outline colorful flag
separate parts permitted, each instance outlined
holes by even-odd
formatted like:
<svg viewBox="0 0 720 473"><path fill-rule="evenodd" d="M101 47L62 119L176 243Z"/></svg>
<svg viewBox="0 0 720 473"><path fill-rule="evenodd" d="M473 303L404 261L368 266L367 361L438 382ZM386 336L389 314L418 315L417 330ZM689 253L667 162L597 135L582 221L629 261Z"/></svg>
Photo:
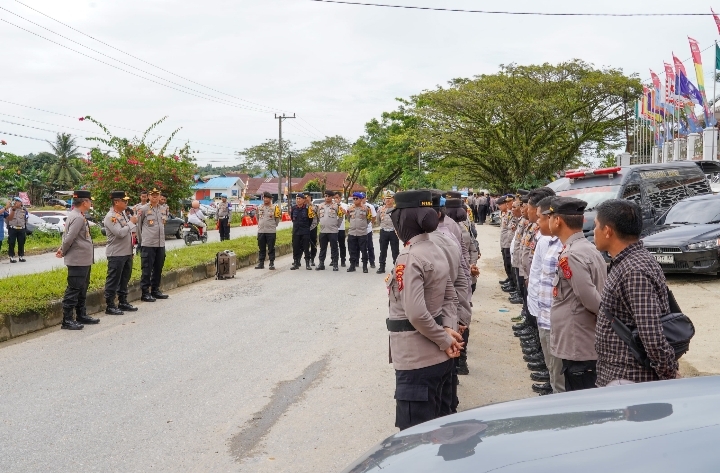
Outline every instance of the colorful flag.
<svg viewBox="0 0 720 473"><path fill-rule="evenodd" d="M696 73L696 77L698 84L698 88L701 93L703 110L705 118L705 122L708 126L712 126L716 124L715 116L710 111L707 101L705 90L701 53L698 42L692 38L688 37L689 42Z"/></svg>
<svg viewBox="0 0 720 473"><path fill-rule="evenodd" d="M673 54L672 55L676 73L677 75L680 71L681 72L687 76L687 73L685 68L683 62L676 57L673 52Z"/></svg>
<svg viewBox="0 0 720 473"><path fill-rule="evenodd" d="M720 32L720 19L717 14L716 15L712 8L711 7L711 11L713 15L719 34Z"/></svg>
<svg viewBox="0 0 720 473"><path fill-rule="evenodd" d="M689 80L683 72L680 72L676 77L676 84L675 89L677 95L688 98L691 102L697 105L703 105L703 97L701 93Z"/></svg>
<svg viewBox="0 0 720 473"><path fill-rule="evenodd" d="M716 41L716 49L715 47L716 53L716 63L715 68L716 70L720 70L720 49Z"/></svg>

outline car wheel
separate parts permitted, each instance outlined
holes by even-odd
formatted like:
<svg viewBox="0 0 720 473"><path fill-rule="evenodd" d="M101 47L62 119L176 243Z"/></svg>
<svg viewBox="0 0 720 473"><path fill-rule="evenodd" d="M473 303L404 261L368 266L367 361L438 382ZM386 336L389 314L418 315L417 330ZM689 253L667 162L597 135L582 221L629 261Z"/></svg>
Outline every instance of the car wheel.
<svg viewBox="0 0 720 473"><path fill-rule="evenodd" d="M184 227L180 226L179 226L177 231L175 234L176 238L179 239L183 239L183 235L182 228Z"/></svg>

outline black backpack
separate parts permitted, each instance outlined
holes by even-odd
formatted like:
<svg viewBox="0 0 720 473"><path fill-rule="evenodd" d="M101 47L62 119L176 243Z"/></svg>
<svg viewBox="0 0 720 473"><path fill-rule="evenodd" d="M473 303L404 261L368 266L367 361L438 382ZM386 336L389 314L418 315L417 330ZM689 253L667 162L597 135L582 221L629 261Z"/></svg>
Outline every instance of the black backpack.
<svg viewBox="0 0 720 473"><path fill-rule="evenodd" d="M690 342L696 332L692 321L681 310L673 294L668 287L667 292L670 309L670 313L660 317L660 322L663 328L663 332L668 342L675 352L675 359L677 360L685 354L689 349ZM636 327L629 327L619 320L613 317L611 320L611 326L616 334L622 339L629 348L633 356L639 363L647 368L650 368L650 361L644 348Z"/></svg>

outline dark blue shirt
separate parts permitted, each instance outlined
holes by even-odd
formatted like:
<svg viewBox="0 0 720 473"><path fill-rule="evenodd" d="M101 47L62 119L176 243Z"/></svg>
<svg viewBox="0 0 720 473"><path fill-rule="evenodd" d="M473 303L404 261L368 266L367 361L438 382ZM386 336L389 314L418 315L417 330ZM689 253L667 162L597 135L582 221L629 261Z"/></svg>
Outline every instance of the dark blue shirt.
<svg viewBox="0 0 720 473"><path fill-rule="evenodd" d="M291 219L293 223L293 234L300 235L310 235L310 227L312 223L312 219L308 217L308 206L302 206L304 207L293 206L291 213Z"/></svg>

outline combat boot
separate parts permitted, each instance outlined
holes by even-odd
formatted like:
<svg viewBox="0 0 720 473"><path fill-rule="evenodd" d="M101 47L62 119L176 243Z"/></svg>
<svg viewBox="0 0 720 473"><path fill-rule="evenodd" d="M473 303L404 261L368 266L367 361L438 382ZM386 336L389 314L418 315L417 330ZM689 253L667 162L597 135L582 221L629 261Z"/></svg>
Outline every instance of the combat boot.
<svg viewBox="0 0 720 473"><path fill-rule="evenodd" d="M123 311L126 311L133 312L138 310L138 308L128 303L126 294L125 296L121 295L120 297L119 295L119 301L118 308Z"/></svg>
<svg viewBox="0 0 720 473"><path fill-rule="evenodd" d="M105 314L112 315L124 315L124 311L123 313L119 308L115 306L114 301L113 299L106 299L106 305Z"/></svg>
<svg viewBox="0 0 720 473"><path fill-rule="evenodd" d="M335 271L335 272L339 271L337 262L334 262L332 265L333 271Z"/></svg>
<svg viewBox="0 0 720 473"><path fill-rule="evenodd" d="M311 266L311 262L310 259L306 259L306 270L312 270Z"/></svg>
<svg viewBox="0 0 720 473"><path fill-rule="evenodd" d="M310 262L311 267L312 266L315 266L315 260L313 257Z"/></svg>
<svg viewBox="0 0 720 473"><path fill-rule="evenodd" d="M354 264L352 262L347 270L347 272L355 272L356 270L356 268Z"/></svg>
<svg viewBox="0 0 720 473"><path fill-rule="evenodd" d="M341 261L341 267L346 267L346 262L345 258L342 258Z"/></svg>
<svg viewBox="0 0 720 473"><path fill-rule="evenodd" d="M91 324L97 324L101 321L99 319L93 318L87 315L85 307L80 309L76 309L76 321L84 325Z"/></svg>
<svg viewBox="0 0 720 473"><path fill-rule="evenodd" d="M271 270L275 270L274 261L275 260L270 260L268 269Z"/></svg>
<svg viewBox="0 0 720 473"><path fill-rule="evenodd" d="M322 259L316 267L315 270L317 271L321 270L325 270L324 260L323 262Z"/></svg>
<svg viewBox="0 0 720 473"><path fill-rule="evenodd" d="M61 325L61 329L75 330L79 330L83 329L83 325L75 321L73 317L73 308L67 308L63 307L63 320Z"/></svg>
<svg viewBox="0 0 720 473"><path fill-rule="evenodd" d="M253 268L255 269L264 269L264 260L259 260L258 264Z"/></svg>
<svg viewBox="0 0 720 473"><path fill-rule="evenodd" d="M363 263L363 273L368 273L368 270L367 263Z"/></svg>
<svg viewBox="0 0 720 473"><path fill-rule="evenodd" d="M144 290L142 293L141 300L141 301L146 302L155 302L156 300L151 294L149 291Z"/></svg>
<svg viewBox="0 0 720 473"><path fill-rule="evenodd" d="M380 264L380 265L376 272L377 274L381 274L385 272L385 266L384 264Z"/></svg>

